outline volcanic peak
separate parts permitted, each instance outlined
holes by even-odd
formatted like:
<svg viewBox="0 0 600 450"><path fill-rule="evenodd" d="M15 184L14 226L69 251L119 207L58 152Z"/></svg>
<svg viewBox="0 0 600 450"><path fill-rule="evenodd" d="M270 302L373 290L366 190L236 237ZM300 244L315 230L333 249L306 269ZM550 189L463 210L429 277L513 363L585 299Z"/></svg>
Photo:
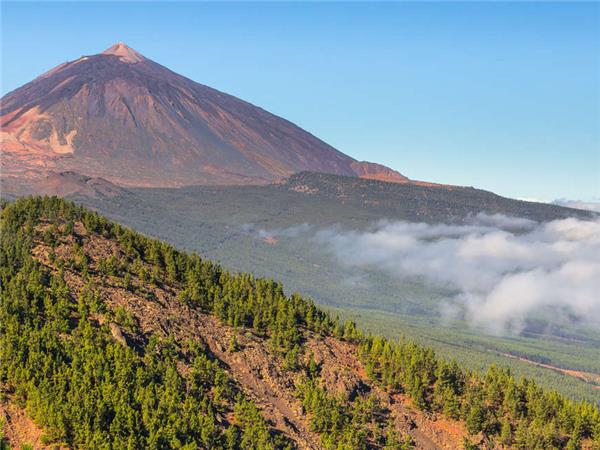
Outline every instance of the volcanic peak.
<svg viewBox="0 0 600 450"><path fill-rule="evenodd" d="M114 55L120 57L121 61L128 63L136 63L144 61L146 58L138 52L122 42L118 42L101 53L107 55Z"/></svg>

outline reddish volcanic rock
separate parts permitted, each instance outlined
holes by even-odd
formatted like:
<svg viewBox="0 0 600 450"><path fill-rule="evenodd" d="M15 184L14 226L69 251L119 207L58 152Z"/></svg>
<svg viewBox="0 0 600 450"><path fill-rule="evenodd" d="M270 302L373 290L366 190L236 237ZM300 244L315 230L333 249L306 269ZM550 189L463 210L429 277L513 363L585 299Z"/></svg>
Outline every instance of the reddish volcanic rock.
<svg viewBox="0 0 600 450"><path fill-rule="evenodd" d="M251 104L181 76L146 58L120 42L100 54L83 57L60 65L2 98L1 102L2 152L2 177L41 179L51 170L58 172L71 170L130 186L176 186L190 184L247 184L268 183L301 171L310 171L371 178L390 181L406 181L405 177L383 166L356 161L288 121Z"/></svg>
<svg viewBox="0 0 600 450"><path fill-rule="evenodd" d="M145 59L141 54L121 42L120 42L105 50L102 54L107 55L114 55L119 57L122 62L131 63L136 63L144 61Z"/></svg>
<svg viewBox="0 0 600 450"><path fill-rule="evenodd" d="M356 175L360 177L360 178L399 183L406 183L410 181L408 178L396 171L380 164L363 161L359 162L352 162L351 166Z"/></svg>

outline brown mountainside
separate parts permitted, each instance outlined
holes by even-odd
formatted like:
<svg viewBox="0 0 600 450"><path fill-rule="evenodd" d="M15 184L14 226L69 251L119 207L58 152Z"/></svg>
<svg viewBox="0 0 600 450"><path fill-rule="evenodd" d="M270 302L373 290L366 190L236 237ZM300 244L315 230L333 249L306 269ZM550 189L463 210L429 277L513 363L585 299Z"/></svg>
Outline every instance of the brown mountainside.
<svg viewBox="0 0 600 450"><path fill-rule="evenodd" d="M406 182L407 178L385 166L357 161L286 120L244 101L188 79L146 58L120 42L100 54L86 56L60 65L1 98L2 166L3 178L40 179L51 170L58 172L69 170L131 186L174 186L196 184L263 184L304 170L401 182Z"/></svg>

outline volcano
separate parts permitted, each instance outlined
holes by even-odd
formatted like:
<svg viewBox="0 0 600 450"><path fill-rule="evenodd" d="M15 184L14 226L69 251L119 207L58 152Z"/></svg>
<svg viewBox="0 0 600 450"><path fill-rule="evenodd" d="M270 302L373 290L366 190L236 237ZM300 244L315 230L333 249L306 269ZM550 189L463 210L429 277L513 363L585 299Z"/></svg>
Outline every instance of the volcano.
<svg viewBox="0 0 600 450"><path fill-rule="evenodd" d="M2 158L2 178L41 179L51 172L73 171L93 177L100 177L127 186L168 187L197 184L268 184L303 170L399 182L409 181L403 175L382 165L355 160L290 122L249 103L184 77L149 59L121 42L99 54L87 56L60 65L1 98Z"/></svg>

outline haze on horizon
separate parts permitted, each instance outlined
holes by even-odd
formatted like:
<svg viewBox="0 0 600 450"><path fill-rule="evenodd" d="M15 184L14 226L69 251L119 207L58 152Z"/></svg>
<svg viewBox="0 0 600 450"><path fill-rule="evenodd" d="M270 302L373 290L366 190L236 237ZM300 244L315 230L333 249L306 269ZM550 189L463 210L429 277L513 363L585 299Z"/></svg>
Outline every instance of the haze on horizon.
<svg viewBox="0 0 600 450"><path fill-rule="evenodd" d="M2 2L2 95L62 62L98 52L121 40L142 54L198 82L242 98L290 120L354 158L381 162L415 179L481 187L507 196L550 201L557 198L589 201L600 198L600 57L598 53L600 6L594 3L560 4L555 3L379 4L261 4L149 3L142 8L136 3L36 3Z"/></svg>

